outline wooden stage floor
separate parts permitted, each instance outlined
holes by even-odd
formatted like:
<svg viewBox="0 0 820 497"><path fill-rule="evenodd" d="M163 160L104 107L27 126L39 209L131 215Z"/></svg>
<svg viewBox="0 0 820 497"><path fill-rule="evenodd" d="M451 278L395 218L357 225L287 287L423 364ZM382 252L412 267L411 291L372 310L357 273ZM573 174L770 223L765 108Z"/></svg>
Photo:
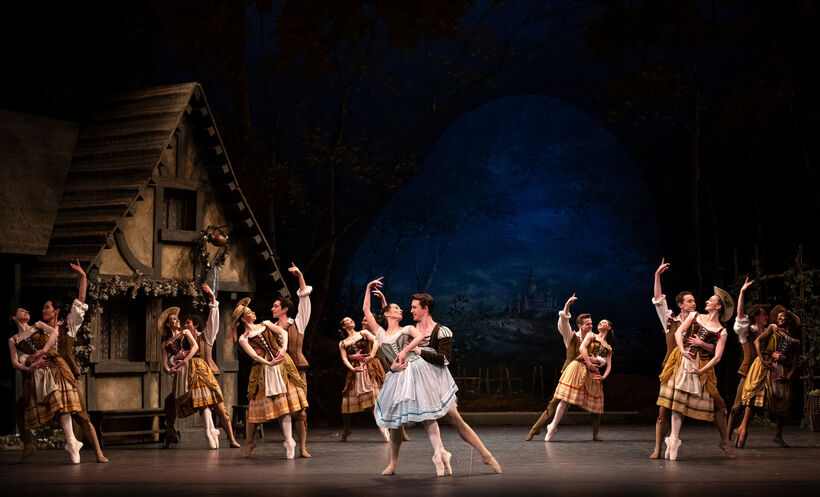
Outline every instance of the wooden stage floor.
<svg viewBox="0 0 820 497"><path fill-rule="evenodd" d="M103 496L109 497L175 495L360 496L392 496L561 495L666 495L702 497L709 495L754 495L762 497L777 495L820 495L820 434L800 430L795 426L787 426L785 438L792 448L781 448L770 442L773 428L754 427L745 449L737 451L737 460L724 459L718 447L716 430L710 425L686 422L681 433L683 442L678 461L648 460L653 443L654 425L623 425L601 426L602 443L591 442L590 426L561 426L551 444L536 440L524 443L525 427L478 427L477 432L503 466L504 475L495 475L449 425L442 426L445 447L453 453L453 477L436 478L431 460L432 451L421 427L409 430L413 440L403 445L397 476L385 477L378 475L388 460L388 448L374 428L358 427L346 443L339 442L337 429L311 429L308 436L312 459L285 460L281 434L271 430L250 459L241 458L241 449L199 450L180 448L161 450L158 443L107 447L110 464L95 464L92 451L83 450L80 465L71 465L63 450L39 450L31 464L15 465L21 451L0 451L4 495Z"/></svg>

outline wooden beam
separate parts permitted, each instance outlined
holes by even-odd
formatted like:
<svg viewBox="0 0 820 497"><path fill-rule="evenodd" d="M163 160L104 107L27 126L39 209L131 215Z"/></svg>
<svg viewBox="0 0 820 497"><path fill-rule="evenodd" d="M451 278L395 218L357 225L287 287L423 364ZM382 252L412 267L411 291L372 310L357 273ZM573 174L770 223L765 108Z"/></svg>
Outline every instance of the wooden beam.
<svg viewBox="0 0 820 497"><path fill-rule="evenodd" d="M153 175L153 179L155 184L162 187L180 190L186 190L193 191L205 189L206 185L202 181L190 179L182 177L178 178L174 177Z"/></svg>
<svg viewBox="0 0 820 497"><path fill-rule="evenodd" d="M154 277L154 271L152 267L147 266L137 259L128 245L123 232L119 229L116 229L114 236L115 240L120 253L127 263L133 270L141 272L147 277Z"/></svg>
<svg viewBox="0 0 820 497"><path fill-rule="evenodd" d="M148 371L148 368L146 363L142 361L135 362L129 361L104 361L97 363L94 367L94 372L96 375L103 374L116 374L139 373L144 373Z"/></svg>
<svg viewBox="0 0 820 497"><path fill-rule="evenodd" d="M159 231L159 238L161 242L170 243L195 244L200 236L200 232L191 230L180 230L165 228L161 228Z"/></svg>

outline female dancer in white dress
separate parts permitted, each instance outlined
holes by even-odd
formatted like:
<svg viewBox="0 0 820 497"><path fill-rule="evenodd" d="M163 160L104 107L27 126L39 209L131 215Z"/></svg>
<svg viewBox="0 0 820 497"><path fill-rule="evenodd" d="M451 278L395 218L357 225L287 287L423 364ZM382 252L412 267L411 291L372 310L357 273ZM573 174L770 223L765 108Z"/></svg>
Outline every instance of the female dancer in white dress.
<svg viewBox="0 0 820 497"><path fill-rule="evenodd" d="M425 428L434 450L433 461L438 476L453 474L450 463L451 454L445 450L441 440L437 419L443 416L456 405L456 385L447 368L431 364L410 351L417 346L424 347L425 337L413 326L401 327L402 310L395 302L382 310L388 324L387 331L378 324L370 309L370 296L372 289L380 287L382 283L380 278L369 283L365 292L363 310L370 329L377 330L375 334L382 352L391 366L380 391L373 413L378 425L390 430L391 455L390 464L382 471L383 476L395 474L402 437L400 427L413 422L421 422Z"/></svg>

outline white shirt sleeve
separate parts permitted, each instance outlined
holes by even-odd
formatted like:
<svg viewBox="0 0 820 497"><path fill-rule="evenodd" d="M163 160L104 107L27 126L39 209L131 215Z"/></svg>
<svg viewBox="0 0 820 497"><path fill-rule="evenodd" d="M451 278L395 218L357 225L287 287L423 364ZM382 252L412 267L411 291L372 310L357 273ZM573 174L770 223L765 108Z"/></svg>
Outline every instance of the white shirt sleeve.
<svg viewBox="0 0 820 497"><path fill-rule="evenodd" d="M311 316L311 305L309 296L312 291L312 286L306 286L305 291L297 291L297 295L299 296L298 310L295 320L299 333L304 334L306 328Z"/></svg>
<svg viewBox="0 0 820 497"><path fill-rule="evenodd" d="M673 315L672 311L669 310L665 294L661 294L661 296L656 300L654 297L651 299L654 306L659 319L663 327L664 333L668 333L669 331L668 321Z"/></svg>
<svg viewBox="0 0 820 497"><path fill-rule="evenodd" d="M219 302L215 302L209 303L209 316L203 333L205 340L208 345L213 346L219 330Z"/></svg>
<svg viewBox="0 0 820 497"><path fill-rule="evenodd" d="M745 344L748 340L749 331L750 327L750 320L748 316L739 314L736 318L734 324L733 328L738 337L740 343Z"/></svg>
<svg viewBox="0 0 820 497"><path fill-rule="evenodd" d="M75 338L78 331L82 324L84 317L84 315L88 308L88 305L75 298L69 313L66 319L67 329L67 334L73 338Z"/></svg>
<svg viewBox="0 0 820 497"><path fill-rule="evenodd" d="M563 338L565 347L569 346L573 334L569 320L571 317L571 313L562 311L559 311L558 330Z"/></svg>

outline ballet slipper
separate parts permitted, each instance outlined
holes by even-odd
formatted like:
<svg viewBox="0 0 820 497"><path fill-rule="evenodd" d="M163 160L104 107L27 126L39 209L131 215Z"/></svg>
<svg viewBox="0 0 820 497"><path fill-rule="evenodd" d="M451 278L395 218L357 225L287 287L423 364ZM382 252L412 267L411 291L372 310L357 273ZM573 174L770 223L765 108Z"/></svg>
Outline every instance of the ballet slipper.
<svg viewBox="0 0 820 497"><path fill-rule="evenodd" d="M100 453L96 455L97 463L104 463L102 464L108 463L110 462L108 458L103 455L105 454Z"/></svg>
<svg viewBox="0 0 820 497"><path fill-rule="evenodd" d="M735 442L735 448L744 448L745 446L746 441L748 433L747 430L743 430L739 429L737 431L736 429L737 436Z"/></svg>
<svg viewBox="0 0 820 497"><path fill-rule="evenodd" d="M236 440L232 440L230 444L230 448L240 448L241 446Z"/></svg>
<svg viewBox="0 0 820 497"><path fill-rule="evenodd" d="M381 473L381 475L385 476L394 475L396 472L397 465L395 462L391 461L388 465Z"/></svg>
<svg viewBox="0 0 820 497"><path fill-rule="evenodd" d="M719 445L719 446L724 452L725 457L728 458L733 459L737 457L735 455L731 448L731 443L728 439L724 441L722 441Z"/></svg>
<svg viewBox="0 0 820 497"><path fill-rule="evenodd" d="M411 441L411 439L409 435L407 433L404 427L402 427L401 430L402 436L402 440L405 442Z"/></svg>
<svg viewBox="0 0 820 497"><path fill-rule="evenodd" d="M352 432L352 431L346 428L345 428L341 434L340 439L340 441L345 442Z"/></svg>
<svg viewBox="0 0 820 497"><path fill-rule="evenodd" d="M286 452L286 458L291 460L295 458L295 452L296 442L292 439L288 439L290 440L285 440L283 444L285 448Z"/></svg>
<svg viewBox="0 0 820 497"><path fill-rule="evenodd" d="M777 443L779 445L783 448L789 448L789 446L784 440L781 436L775 435L773 438L773 442Z"/></svg>
<svg viewBox="0 0 820 497"><path fill-rule="evenodd" d="M243 453L243 457L247 457L246 458L251 456L251 452L256 448L257 444L256 442L252 440L252 441L246 443L244 452Z"/></svg>
<svg viewBox="0 0 820 497"><path fill-rule="evenodd" d="M496 459L491 455L487 457L482 457L483 464L491 466L497 474L502 474L502 469L500 465Z"/></svg>
<svg viewBox="0 0 820 497"><path fill-rule="evenodd" d="M64 449L69 453L72 464L80 464L80 456L79 452L83 444L75 439L75 440L66 443Z"/></svg>
<svg viewBox="0 0 820 497"><path fill-rule="evenodd" d="M17 461L19 464L23 464L27 463L31 461L36 452L36 446L32 443L24 445L23 456Z"/></svg>
<svg viewBox="0 0 820 497"><path fill-rule="evenodd" d="M650 455L649 458L652 459L659 459L659 450L655 449Z"/></svg>
<svg viewBox="0 0 820 497"><path fill-rule="evenodd" d="M306 447L300 447L300 457L305 458L310 458L312 457L310 453L307 451Z"/></svg>
<svg viewBox="0 0 820 497"><path fill-rule="evenodd" d="M445 467L444 463L442 459L442 454L443 450L438 450L431 459L435 467L437 476L441 477L445 475Z"/></svg>
<svg viewBox="0 0 820 497"><path fill-rule="evenodd" d="M386 428L379 428L379 430L383 437L385 441L389 443L390 442L390 438L388 429Z"/></svg>
<svg viewBox="0 0 820 497"><path fill-rule="evenodd" d="M534 428L530 430L525 438L525 441L529 441L533 439L535 435L540 435L541 430Z"/></svg>

